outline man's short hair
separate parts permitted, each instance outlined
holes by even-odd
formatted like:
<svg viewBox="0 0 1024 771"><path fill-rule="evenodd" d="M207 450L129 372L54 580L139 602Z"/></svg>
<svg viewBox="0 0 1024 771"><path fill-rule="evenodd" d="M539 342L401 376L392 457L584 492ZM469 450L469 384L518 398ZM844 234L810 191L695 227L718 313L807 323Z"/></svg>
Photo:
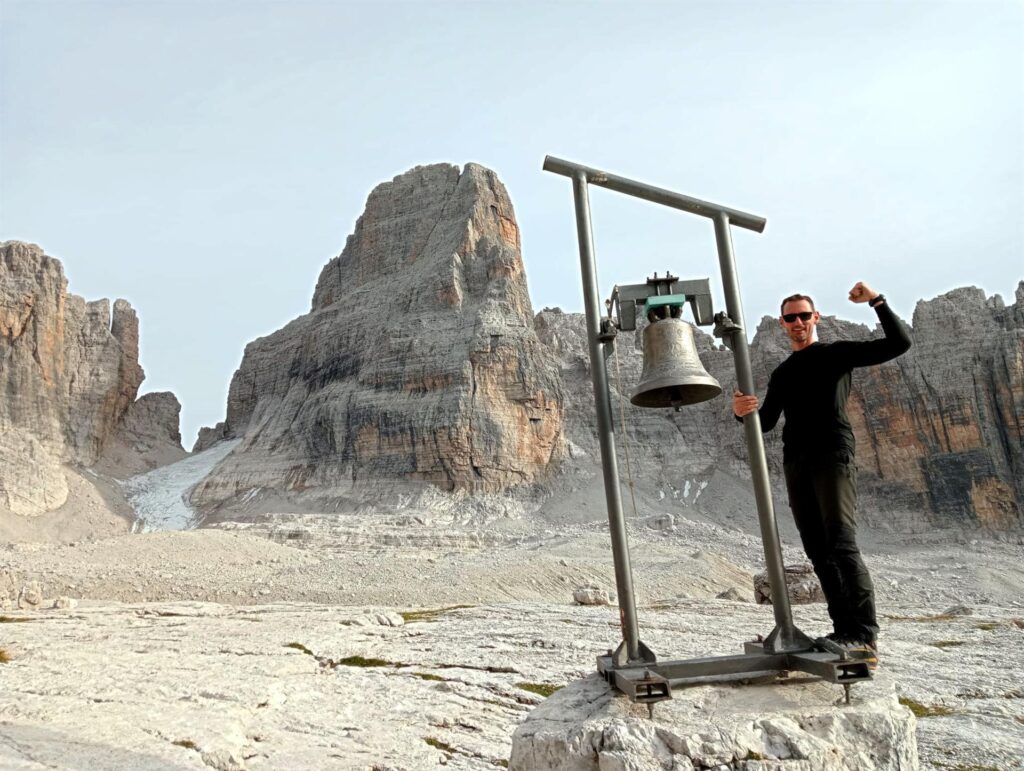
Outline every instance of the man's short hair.
<svg viewBox="0 0 1024 771"><path fill-rule="evenodd" d="M813 299L807 295L797 293L789 296L783 299L780 306L780 316L784 311L785 305L791 302L802 301L806 301L811 305L812 311L816 309Z"/></svg>

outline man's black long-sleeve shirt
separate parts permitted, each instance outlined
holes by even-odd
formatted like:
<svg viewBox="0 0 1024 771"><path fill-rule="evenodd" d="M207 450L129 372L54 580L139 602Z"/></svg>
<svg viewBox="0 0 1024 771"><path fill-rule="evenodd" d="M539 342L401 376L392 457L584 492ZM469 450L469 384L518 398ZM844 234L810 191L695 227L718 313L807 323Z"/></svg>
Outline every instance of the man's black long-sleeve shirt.
<svg viewBox="0 0 1024 771"><path fill-rule="evenodd" d="M826 344L816 342L801 350L795 351L772 372L765 398L759 410L762 432L773 429L782 413L786 418L783 434L784 463L836 452L847 452L852 459L855 449L855 440L846 409L851 383L852 368L875 365L894 359L911 348L911 340L904 325L885 302L875 307L885 338L866 341L842 341Z"/></svg>

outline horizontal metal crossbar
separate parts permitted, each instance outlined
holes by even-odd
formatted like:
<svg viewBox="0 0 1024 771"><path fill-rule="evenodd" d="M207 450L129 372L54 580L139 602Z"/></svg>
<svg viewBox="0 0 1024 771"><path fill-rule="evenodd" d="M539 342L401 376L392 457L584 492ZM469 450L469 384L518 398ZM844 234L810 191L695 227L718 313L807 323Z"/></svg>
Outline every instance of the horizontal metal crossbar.
<svg viewBox="0 0 1024 771"><path fill-rule="evenodd" d="M598 671L605 679L635 702L650 703L671 698L671 687L716 682L724 682L785 675L791 672L802 672L830 682L845 685L871 679L872 674L867 661L850 658L842 658L833 653L812 650L774 653L765 652L759 643L746 643L747 652L743 654L652 663L639 666L615 667L611 656L598 656Z"/></svg>
<svg viewBox="0 0 1024 771"><path fill-rule="evenodd" d="M720 214L726 215L731 224L758 232L763 232L766 222L765 218L642 183L551 156L546 156L543 166L544 170L572 178L582 177L587 183L663 205L710 218Z"/></svg>

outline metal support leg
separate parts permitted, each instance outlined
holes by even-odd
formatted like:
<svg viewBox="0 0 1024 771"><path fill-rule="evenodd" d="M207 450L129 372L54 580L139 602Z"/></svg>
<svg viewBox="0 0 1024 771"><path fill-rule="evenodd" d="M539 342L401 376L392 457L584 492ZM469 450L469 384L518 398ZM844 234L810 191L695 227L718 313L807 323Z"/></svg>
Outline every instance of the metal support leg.
<svg viewBox="0 0 1024 771"><path fill-rule="evenodd" d="M759 415L755 412L743 418L744 428L770 586L776 627L765 640L765 649L771 652L779 652L810 649L814 643L794 626L785 575L781 546L774 509ZM741 328L732 337L731 341L739 389L746 394L754 394L754 384L731 239L729 216L723 212L718 212L713 219L728 316Z"/></svg>
<svg viewBox="0 0 1024 771"><path fill-rule="evenodd" d="M597 283L586 174L580 171L573 176L573 187L592 377L596 406L599 441L619 604L623 643L614 655L616 665L621 666L655 662L655 656L640 642L629 553L620 490L606 361L604 353L605 344L599 340L601 307Z"/></svg>

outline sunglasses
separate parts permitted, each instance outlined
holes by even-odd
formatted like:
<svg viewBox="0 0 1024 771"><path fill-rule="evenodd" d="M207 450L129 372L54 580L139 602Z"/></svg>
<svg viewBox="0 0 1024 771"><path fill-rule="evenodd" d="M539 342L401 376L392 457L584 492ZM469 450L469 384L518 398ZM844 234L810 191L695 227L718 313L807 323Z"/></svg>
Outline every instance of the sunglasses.
<svg viewBox="0 0 1024 771"><path fill-rule="evenodd" d="M782 319L787 323L794 323L798 318L802 321L807 321L811 320L814 314L813 312L800 312L798 313L790 313L782 315Z"/></svg>

